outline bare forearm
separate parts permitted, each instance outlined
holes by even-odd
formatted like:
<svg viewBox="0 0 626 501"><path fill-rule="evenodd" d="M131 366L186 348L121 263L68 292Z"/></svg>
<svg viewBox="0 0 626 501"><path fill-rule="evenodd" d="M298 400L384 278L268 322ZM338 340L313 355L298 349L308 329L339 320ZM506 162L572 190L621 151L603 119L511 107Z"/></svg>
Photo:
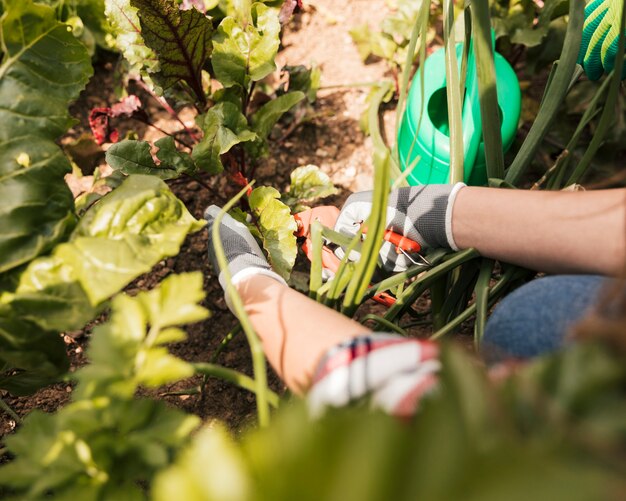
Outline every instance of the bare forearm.
<svg viewBox="0 0 626 501"><path fill-rule="evenodd" d="M455 202L452 219L452 231L457 245L461 248L474 247L484 256L524 266L535 270L556 273L594 273L616 276L623 272L626 261L626 189L579 192L541 192L467 187L460 191Z"/></svg>
<svg viewBox="0 0 626 501"><path fill-rule="evenodd" d="M266 276L258 275L241 282L237 288L244 302L246 311L257 333L261 339L266 356L278 374L292 391L299 394L304 393L310 384L314 372L320 359L328 349L355 336L370 332L366 327L312 300L306 296Z"/></svg>

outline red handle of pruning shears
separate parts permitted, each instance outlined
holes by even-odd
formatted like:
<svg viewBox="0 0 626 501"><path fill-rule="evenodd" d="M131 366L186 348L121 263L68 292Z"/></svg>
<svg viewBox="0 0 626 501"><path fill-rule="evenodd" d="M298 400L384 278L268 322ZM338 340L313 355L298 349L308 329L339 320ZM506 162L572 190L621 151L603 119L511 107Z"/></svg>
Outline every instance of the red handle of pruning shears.
<svg viewBox="0 0 626 501"><path fill-rule="evenodd" d="M396 233L391 230L386 230L383 236L384 240L385 240L393 244L396 248L396 252L399 254L404 251L408 253L418 253L421 251L421 247L419 243L412 240L400 234ZM367 233L367 229L363 224L362 230L364 235Z"/></svg>
<svg viewBox="0 0 626 501"><path fill-rule="evenodd" d="M331 206L321 206L298 213L294 215L298 228L295 234L298 237L304 237L305 241L302 245L302 249L311 261L313 257L312 250L312 243L310 237L310 226L315 221L319 221L324 227L333 228L339 215L340 211L337 207ZM397 252L417 253L421 251L421 246L416 242L391 230L386 230L384 234L384 239L396 246ZM327 246L322 247L322 266L334 273L339 268L340 260ZM392 306L395 302L395 298L386 292L381 292L372 297L374 300L388 307ZM368 230L363 226L363 234Z"/></svg>

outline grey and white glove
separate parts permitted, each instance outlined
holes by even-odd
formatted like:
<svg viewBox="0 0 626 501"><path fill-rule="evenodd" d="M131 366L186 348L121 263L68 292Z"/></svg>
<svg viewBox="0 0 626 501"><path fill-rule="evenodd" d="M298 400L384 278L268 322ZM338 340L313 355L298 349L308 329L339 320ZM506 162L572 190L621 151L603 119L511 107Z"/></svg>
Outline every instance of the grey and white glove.
<svg viewBox="0 0 626 501"><path fill-rule="evenodd" d="M392 191L388 197L386 219L386 228L404 236L420 244L423 250L434 248L449 248L459 251L452 234L452 211L457 192L467 185L461 182L454 185L428 185L402 188ZM352 237L357 233L361 224L367 220L372 208L372 191L354 193L347 199L335 224L334 230ZM398 252L394 244L386 241L382 244L379 256L379 264L384 270L392 272L404 271L414 263L408 257ZM358 260L360 254L354 251L350 256L350 260Z"/></svg>
<svg viewBox="0 0 626 501"><path fill-rule="evenodd" d="M225 213L219 228L219 233L232 281L235 285L244 279L253 275L263 275L268 276L286 285L285 280L272 269L255 239L246 226ZM215 220L221 209L213 204L205 210L204 217L208 222L208 233L209 237L208 248L209 259L214 272L219 273L218 278L220 285L226 291L226 283L223 270L219 267L215 252L212 236L212 230ZM227 304L230 306L227 296Z"/></svg>

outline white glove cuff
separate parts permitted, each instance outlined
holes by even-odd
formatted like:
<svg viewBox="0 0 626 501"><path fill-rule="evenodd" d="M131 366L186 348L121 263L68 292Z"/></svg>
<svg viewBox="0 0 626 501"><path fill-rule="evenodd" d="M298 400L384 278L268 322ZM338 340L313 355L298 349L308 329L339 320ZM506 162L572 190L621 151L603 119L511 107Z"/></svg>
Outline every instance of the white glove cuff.
<svg viewBox="0 0 626 501"><path fill-rule="evenodd" d="M287 282L278 274L272 270L255 267L246 267L237 272L231 277L231 281L234 286L246 279L255 275L261 275L269 277L287 286L288 286ZM234 313L234 309L229 294L225 293L225 298L226 304L230 310L230 311ZM220 273L218 280L224 291L227 291L225 278L223 273Z"/></svg>
<svg viewBox="0 0 626 501"><path fill-rule="evenodd" d="M448 203L446 211L445 220L445 225L446 237L448 241L449 246L455 251L459 251L460 249L455 242L452 230L452 222L453 208L456 197L459 191L463 188L467 186L465 183L459 182L454 185L448 197Z"/></svg>

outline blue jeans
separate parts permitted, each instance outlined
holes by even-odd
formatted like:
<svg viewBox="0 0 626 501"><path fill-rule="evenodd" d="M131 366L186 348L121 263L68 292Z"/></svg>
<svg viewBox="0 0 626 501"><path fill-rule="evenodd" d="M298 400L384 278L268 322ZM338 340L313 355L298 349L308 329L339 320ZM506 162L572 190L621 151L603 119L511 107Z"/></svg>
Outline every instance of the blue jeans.
<svg viewBox="0 0 626 501"><path fill-rule="evenodd" d="M500 302L487 323L481 349L483 357L487 363L493 363L508 358L525 359L555 351L567 344L569 329L586 315L598 300L599 293L607 281L606 277L590 275L563 275L545 277L531 281L513 292Z"/></svg>

